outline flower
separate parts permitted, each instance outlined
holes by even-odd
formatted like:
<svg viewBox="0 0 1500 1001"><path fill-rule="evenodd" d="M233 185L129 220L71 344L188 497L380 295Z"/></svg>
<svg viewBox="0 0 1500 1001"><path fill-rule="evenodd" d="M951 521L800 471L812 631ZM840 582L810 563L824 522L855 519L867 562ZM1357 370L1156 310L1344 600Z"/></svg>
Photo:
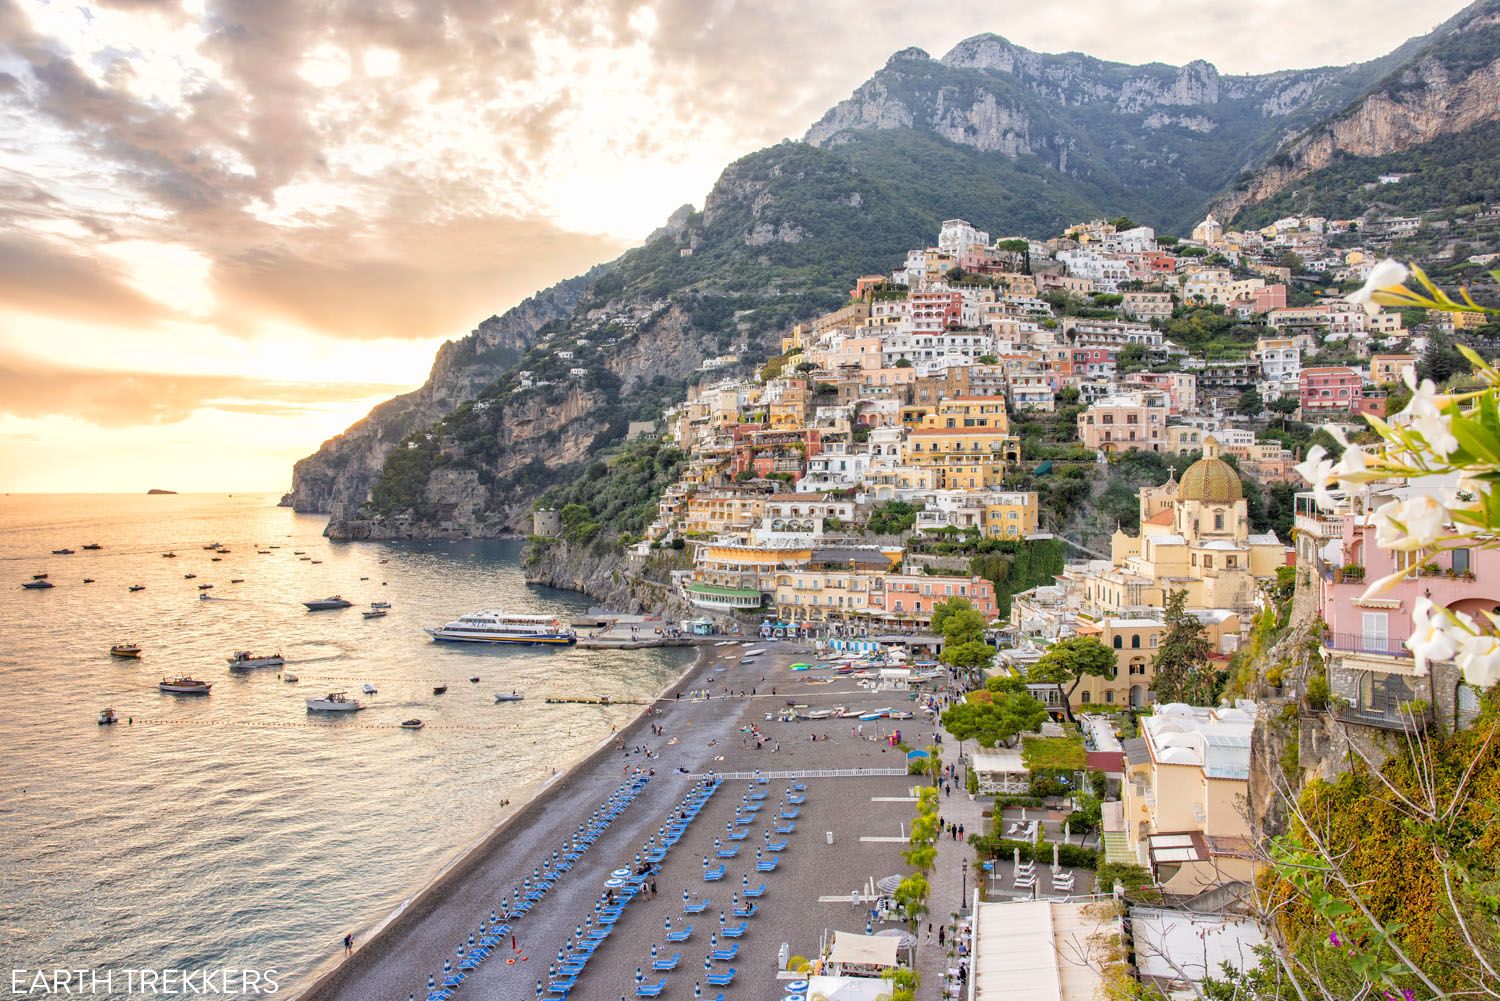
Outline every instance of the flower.
<svg viewBox="0 0 1500 1001"><path fill-rule="evenodd" d="M1339 462L1333 469L1332 475L1338 478L1340 489L1349 492L1357 490L1359 485L1356 475L1367 471L1367 465L1363 449L1358 446L1346 446Z"/></svg>
<svg viewBox="0 0 1500 1001"><path fill-rule="evenodd" d="M1417 599L1413 614L1413 631L1403 645L1413 653L1415 664L1415 674L1424 676L1428 673L1429 661L1443 662L1451 659L1458 650L1458 644L1451 630L1451 625L1444 611L1438 610L1434 615L1434 603L1424 596Z"/></svg>
<svg viewBox="0 0 1500 1001"><path fill-rule="evenodd" d="M1314 498L1319 507L1324 510L1332 510L1335 505L1335 500L1328 489L1328 483L1333 474L1335 463L1325 458L1327 454L1326 449L1320 445L1314 445L1310 450L1305 461L1294 467L1295 471L1314 487Z"/></svg>
<svg viewBox="0 0 1500 1001"><path fill-rule="evenodd" d="M1329 935L1330 944L1334 946L1340 946L1343 944L1337 932L1333 930Z"/></svg>
<svg viewBox="0 0 1500 1001"><path fill-rule="evenodd" d="M1451 402L1447 396L1438 393L1432 379L1425 379L1418 382L1411 367L1403 368L1403 379L1412 391L1411 400L1398 416L1407 427L1421 434L1428 446L1438 458L1445 459L1460 447L1451 429L1451 418L1442 411Z"/></svg>
<svg viewBox="0 0 1500 1001"><path fill-rule="evenodd" d="M1380 312L1380 306L1375 300L1375 293L1383 291L1393 291L1402 287L1410 274L1408 268L1393 259L1386 258L1374 266L1369 273L1363 286L1346 297L1348 301L1362 306L1368 315L1373 316Z"/></svg>
<svg viewBox="0 0 1500 1001"><path fill-rule="evenodd" d="M1432 548L1444 534L1449 518L1449 511L1437 498L1426 495L1417 495L1402 501L1388 501L1373 512L1372 518L1376 528L1376 543L1380 548L1408 551Z"/></svg>
<svg viewBox="0 0 1500 1001"><path fill-rule="evenodd" d="M1488 633L1466 636L1455 659L1462 672L1467 683L1482 690L1500 682L1500 636Z"/></svg>

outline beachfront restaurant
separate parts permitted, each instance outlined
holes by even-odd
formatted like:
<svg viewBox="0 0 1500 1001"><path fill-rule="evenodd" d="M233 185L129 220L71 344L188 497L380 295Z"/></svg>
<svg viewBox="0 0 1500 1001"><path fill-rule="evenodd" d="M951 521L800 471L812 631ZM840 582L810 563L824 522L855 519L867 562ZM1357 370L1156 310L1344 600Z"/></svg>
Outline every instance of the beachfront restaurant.
<svg viewBox="0 0 1500 1001"><path fill-rule="evenodd" d="M979 793L992 795L999 794L1024 794L1030 789L1030 775L1022 759L1020 748L998 748L991 750L979 750L972 755L970 766L977 780Z"/></svg>
<svg viewBox="0 0 1500 1001"><path fill-rule="evenodd" d="M863 977L880 978L884 970L898 965L899 936L889 935L869 935L852 932L836 931L833 936L833 942L824 967L824 972L835 977Z"/></svg>

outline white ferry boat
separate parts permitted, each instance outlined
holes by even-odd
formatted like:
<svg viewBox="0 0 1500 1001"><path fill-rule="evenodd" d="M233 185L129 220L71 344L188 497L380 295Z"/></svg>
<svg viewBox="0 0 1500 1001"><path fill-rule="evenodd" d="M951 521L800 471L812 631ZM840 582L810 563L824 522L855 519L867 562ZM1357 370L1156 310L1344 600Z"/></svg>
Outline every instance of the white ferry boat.
<svg viewBox="0 0 1500 1001"><path fill-rule="evenodd" d="M286 662L280 653L265 655L259 655L252 652L242 650L234 653L228 660L229 669L243 669L282 666Z"/></svg>
<svg viewBox="0 0 1500 1001"><path fill-rule="evenodd" d="M310 698L306 700L307 710L311 712L344 712L357 711L364 708L363 703L356 699L350 699L343 693L330 693L322 698Z"/></svg>
<svg viewBox="0 0 1500 1001"><path fill-rule="evenodd" d="M574 630L554 616L514 614L496 610L471 613L440 627L425 627L425 631L438 641L527 644L570 644L576 641Z"/></svg>

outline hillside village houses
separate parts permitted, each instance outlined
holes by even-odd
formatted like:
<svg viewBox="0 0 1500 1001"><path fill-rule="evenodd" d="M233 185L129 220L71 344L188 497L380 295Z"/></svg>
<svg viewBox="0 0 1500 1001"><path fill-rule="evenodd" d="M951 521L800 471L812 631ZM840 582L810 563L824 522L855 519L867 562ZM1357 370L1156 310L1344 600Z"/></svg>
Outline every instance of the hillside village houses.
<svg viewBox="0 0 1500 1001"><path fill-rule="evenodd" d="M1406 345L1398 314L1371 316L1341 300L1291 307L1280 254L1290 247L1354 280L1367 265L1365 256L1328 250L1328 220L1286 219L1258 231L1230 232L1210 216L1188 241L1159 241L1149 226L1118 229L1102 219L1079 224L1052 239L996 238L959 218L943 222L934 247L914 248L891 274L857 276L846 305L786 331L778 355L755 376L705 375L660 423L661 434L688 455L685 473L662 496L639 553L670 542L692 559L675 579L684 599L707 614L771 621L796 630L919 633L929 630L933 605L961 596L991 619L1005 649L995 669L1013 670L1054 639L1093 634L1120 652L1118 676L1079 685L1077 704L1147 705L1152 701L1150 663L1162 631L1161 610L1167 592L1183 589L1221 657L1238 648L1258 606L1259 590L1289 559L1286 538L1251 531L1239 469L1264 483L1291 479L1298 456L1233 415L1242 394L1255 390L1264 401L1293 398L1307 415L1356 415L1359 403L1396 379L1413 355L1373 349ZM1050 518L1025 476L1045 473L1011 425L1067 407L1077 412L1075 441L1103 462L1130 450L1204 456L1185 473L1141 490L1139 532L1115 532L1108 553L1071 564L1054 580L1001 602L993 583L970 572L967 560L934 561L911 549L910 538L970 537L1009 544L1049 537ZM1240 357L1197 357L1164 334L1165 321L1194 306L1239 313L1265 331ZM1354 363L1306 366L1331 341Z"/></svg>

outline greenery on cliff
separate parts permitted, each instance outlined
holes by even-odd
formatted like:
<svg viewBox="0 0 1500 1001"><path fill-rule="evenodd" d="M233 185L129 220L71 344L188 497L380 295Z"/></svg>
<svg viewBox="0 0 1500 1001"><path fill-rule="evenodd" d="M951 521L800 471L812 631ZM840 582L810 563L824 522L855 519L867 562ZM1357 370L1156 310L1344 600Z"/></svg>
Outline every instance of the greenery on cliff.
<svg viewBox="0 0 1500 1001"><path fill-rule="evenodd" d="M664 489L680 477L687 457L670 443L642 440L627 443L617 451L592 462L568 483L554 487L545 492L537 505L558 510L563 523L562 538L571 544L585 545L598 541L621 545L636 541L655 515L657 501ZM607 525L611 534L600 535Z"/></svg>

